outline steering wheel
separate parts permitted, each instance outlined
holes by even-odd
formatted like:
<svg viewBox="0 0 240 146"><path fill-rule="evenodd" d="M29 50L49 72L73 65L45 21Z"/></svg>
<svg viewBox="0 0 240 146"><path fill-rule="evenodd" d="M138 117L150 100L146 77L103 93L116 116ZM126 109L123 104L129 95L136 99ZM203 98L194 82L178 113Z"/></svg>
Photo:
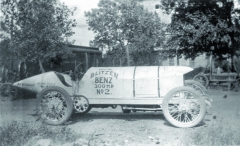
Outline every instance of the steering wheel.
<svg viewBox="0 0 240 146"><path fill-rule="evenodd" d="M72 80L76 81L80 81L84 75L85 71L84 73L84 67L82 63L81 63L76 66L74 71L72 75Z"/></svg>
<svg viewBox="0 0 240 146"><path fill-rule="evenodd" d="M9 73L7 66L5 65L3 65L1 70L2 72L2 81L0 82L4 83L8 81L8 71Z"/></svg>

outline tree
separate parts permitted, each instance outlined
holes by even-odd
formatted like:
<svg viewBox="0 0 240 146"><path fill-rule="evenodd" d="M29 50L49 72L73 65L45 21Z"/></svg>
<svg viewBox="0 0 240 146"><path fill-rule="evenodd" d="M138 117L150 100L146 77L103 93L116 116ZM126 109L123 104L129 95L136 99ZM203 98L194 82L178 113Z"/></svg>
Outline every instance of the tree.
<svg viewBox="0 0 240 146"><path fill-rule="evenodd" d="M14 17L17 13L17 8L16 10L17 5L16 0L11 0L13 1L2 1L1 4L1 10L3 14L4 15L0 16L0 41L1 39L0 46L0 51L1 63L6 64L6 62L10 62L10 65L13 65L10 58L14 58L14 56L16 56L11 38L13 37L13 33L16 29L15 25L14 25L16 21L15 21ZM10 66L11 69L12 66Z"/></svg>
<svg viewBox="0 0 240 146"><path fill-rule="evenodd" d="M15 55L14 54L13 50L11 50L11 45L10 47L11 42L9 38L2 35L0 37L1 38L0 47L0 59L1 57L0 62L0 64L7 64L5 63L9 62L10 58L11 58ZM6 48L8 49L3 49Z"/></svg>
<svg viewBox="0 0 240 146"><path fill-rule="evenodd" d="M50 60L60 55L63 59L72 53L65 47L73 42L69 42L67 38L73 34L72 27L76 27L76 20L68 18L74 13L75 9L73 11L63 4L59 4L57 0L50 0L52 1L44 0L22 0L18 1L14 0L3 0L1 4L3 8L2 11L5 17L4 22L5 26L12 26L10 30L11 35L10 39L12 44L14 48L15 53L24 58L24 60L34 62L38 62L40 68L42 72L44 72L43 61ZM12 23L8 24L9 20L6 18L11 18ZM10 7L15 7L12 9L7 9ZM10 13L7 11L12 11Z"/></svg>
<svg viewBox="0 0 240 146"><path fill-rule="evenodd" d="M154 48L159 47L163 43L164 39L164 30L165 24L161 23L159 16L155 13L152 13L144 9L142 5L138 4L136 1L120 0L100 0L99 4L97 9L93 9L89 12L85 12L85 16L87 17L87 21L90 30L92 30L96 34L94 39L91 43L93 46L109 50L112 58L121 58L125 62L126 57L128 49L131 56L131 62L135 64L142 65L150 65L154 63L155 59L151 54L153 54Z"/></svg>
<svg viewBox="0 0 240 146"><path fill-rule="evenodd" d="M234 5L233 1L229 0L179 0L175 1L171 0L162 0L162 8L168 13L172 13L172 21L167 30L172 34L166 45L166 48L169 49L172 55L177 55L183 56L194 59L197 56L203 53L212 54L220 57L224 54L229 54L233 55L238 48L237 47L240 39L239 10L234 9ZM176 54L176 49L178 50Z"/></svg>
<svg viewBox="0 0 240 146"><path fill-rule="evenodd" d="M104 66L122 66L128 63L127 62L126 52L121 50L122 49L114 48L111 50L107 50L105 54L103 56L102 62Z"/></svg>

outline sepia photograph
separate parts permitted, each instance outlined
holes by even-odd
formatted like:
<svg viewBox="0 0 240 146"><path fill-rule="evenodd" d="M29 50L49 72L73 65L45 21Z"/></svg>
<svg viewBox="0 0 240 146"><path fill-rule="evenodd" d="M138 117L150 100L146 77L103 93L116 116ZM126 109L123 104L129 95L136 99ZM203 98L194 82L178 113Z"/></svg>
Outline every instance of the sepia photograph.
<svg viewBox="0 0 240 146"><path fill-rule="evenodd" d="M161 146L240 146L240 0L0 0L0 123L0 146Z"/></svg>

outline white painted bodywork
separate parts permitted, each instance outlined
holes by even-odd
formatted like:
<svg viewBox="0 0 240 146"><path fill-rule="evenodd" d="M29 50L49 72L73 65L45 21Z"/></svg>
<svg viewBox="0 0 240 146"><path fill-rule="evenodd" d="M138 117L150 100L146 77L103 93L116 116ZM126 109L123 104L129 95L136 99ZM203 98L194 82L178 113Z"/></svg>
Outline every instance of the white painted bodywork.
<svg viewBox="0 0 240 146"><path fill-rule="evenodd" d="M188 72L194 70L190 67L178 66L138 66L136 67L91 67L85 74L82 79L79 83L72 84L70 76L54 72L50 72L28 78L24 80L14 83L14 85L23 88L37 92L37 93L47 86L58 86L64 88L70 95L74 94L86 96L90 104L161 104L163 98L172 88L180 86L184 86L184 80L183 75ZM73 87L66 86L66 83L71 86ZM63 76L64 81L60 80Z"/></svg>
<svg viewBox="0 0 240 146"><path fill-rule="evenodd" d="M136 97L134 98L143 97L159 97L158 92L158 83L160 88L160 96L165 96L169 91L175 87L182 86L184 85L183 74L193 70L193 69L189 67L163 66L144 66L142 67L100 67L94 67L90 68L84 76L80 83L79 94L87 93L84 95L91 97L95 97L95 96L107 98L113 98L111 97L120 98L129 98ZM103 78L111 78L111 83L104 83ZM98 82L101 78L102 82ZM135 96L133 94L135 88ZM98 93L99 89L102 91ZM108 88L110 90L104 90Z"/></svg>
<svg viewBox="0 0 240 146"><path fill-rule="evenodd" d="M66 82L66 83L70 85L70 87L67 86L62 83L59 79L56 74L56 72L50 71L52 72L48 72L38 75L36 75L14 83L13 85L23 89L29 90L34 92L37 93L41 92L43 89L49 86L58 86L63 88L68 91L68 93L72 94L73 92L71 85L72 87L72 82L70 76L65 74L61 74Z"/></svg>

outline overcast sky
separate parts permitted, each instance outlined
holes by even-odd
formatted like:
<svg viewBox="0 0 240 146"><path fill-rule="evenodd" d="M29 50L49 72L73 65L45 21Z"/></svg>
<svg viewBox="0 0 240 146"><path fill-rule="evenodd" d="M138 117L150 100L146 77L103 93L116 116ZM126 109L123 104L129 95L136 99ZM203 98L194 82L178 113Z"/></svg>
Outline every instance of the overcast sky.
<svg viewBox="0 0 240 146"><path fill-rule="evenodd" d="M89 46L89 41L94 39L94 34L93 32L88 30L88 26L86 22L86 18L84 17L84 13L85 11L89 11L93 8L97 8L97 7L99 0L60 0L60 2L62 2L70 8L78 7L77 8L77 9L74 13L74 19L76 19L77 23L77 28L76 26L73 30L75 33L70 39L75 41L74 45Z"/></svg>
<svg viewBox="0 0 240 146"><path fill-rule="evenodd" d="M97 3L98 5L99 0L60 0L60 2L64 2L68 7L69 5L69 8L77 7L77 10L76 10L74 15L76 16L74 17L77 21L79 26L80 25L86 25L86 18L84 16L84 11L89 11L93 8L97 8Z"/></svg>

